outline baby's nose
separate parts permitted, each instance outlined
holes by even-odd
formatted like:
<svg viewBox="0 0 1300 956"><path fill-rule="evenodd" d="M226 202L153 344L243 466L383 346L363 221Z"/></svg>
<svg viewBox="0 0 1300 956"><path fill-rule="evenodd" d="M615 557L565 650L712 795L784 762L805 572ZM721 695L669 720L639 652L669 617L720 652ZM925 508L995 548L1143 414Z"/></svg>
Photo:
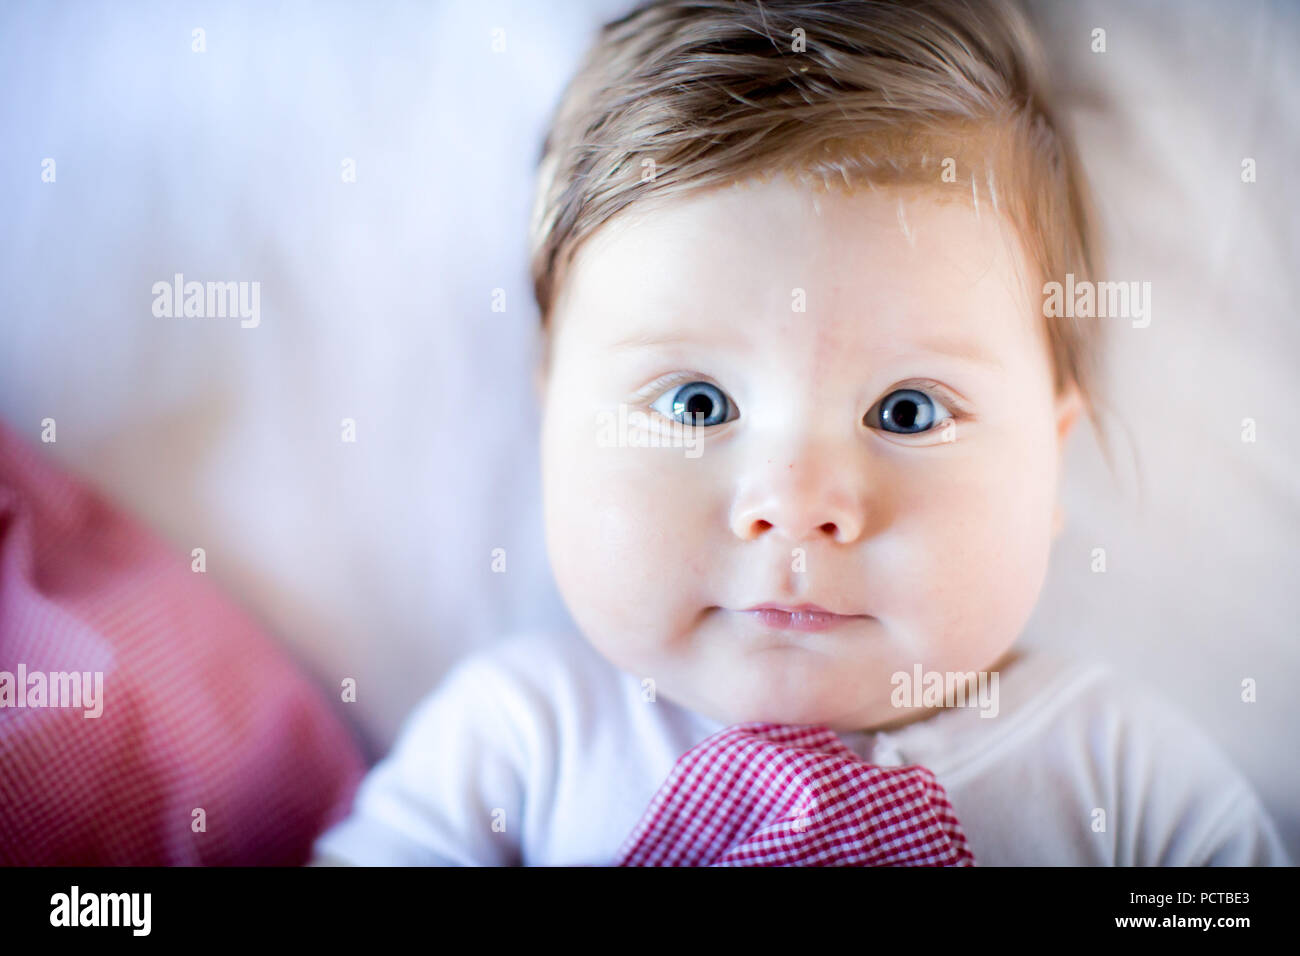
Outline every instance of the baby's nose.
<svg viewBox="0 0 1300 956"><path fill-rule="evenodd" d="M731 516L731 529L741 540L753 540L762 535L775 533L794 542L821 539L850 544L862 535L864 523L860 493L852 476L836 470L812 466L810 462L787 461L782 465L774 459L763 476L738 495Z"/></svg>

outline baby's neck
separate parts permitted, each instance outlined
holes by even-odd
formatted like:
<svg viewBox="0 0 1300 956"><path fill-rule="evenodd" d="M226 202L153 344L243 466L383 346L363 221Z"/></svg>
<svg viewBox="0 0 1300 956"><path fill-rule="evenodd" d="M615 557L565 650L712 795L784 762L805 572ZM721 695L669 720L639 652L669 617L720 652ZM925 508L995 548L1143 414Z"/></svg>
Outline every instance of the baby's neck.
<svg viewBox="0 0 1300 956"><path fill-rule="evenodd" d="M934 718L949 708L941 707L919 707L907 708L901 716L894 720L860 729L861 733L889 733L915 723ZM1022 657L1022 651L1014 646L1008 650L986 670L990 672L999 673L1006 670Z"/></svg>

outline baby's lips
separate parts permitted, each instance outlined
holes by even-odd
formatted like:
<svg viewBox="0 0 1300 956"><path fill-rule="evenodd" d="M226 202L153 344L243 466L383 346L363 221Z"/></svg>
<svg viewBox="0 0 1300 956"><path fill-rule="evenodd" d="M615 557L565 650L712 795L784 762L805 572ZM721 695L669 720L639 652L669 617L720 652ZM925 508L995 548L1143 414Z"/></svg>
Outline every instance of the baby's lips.
<svg viewBox="0 0 1300 956"><path fill-rule="evenodd" d="M806 603L794 605L777 602L764 602L741 609L747 612L776 611L791 614L823 615L833 617L864 617L868 615L853 612L847 612L831 610L815 603Z"/></svg>
<svg viewBox="0 0 1300 956"><path fill-rule="evenodd" d="M791 631L816 632L832 629L869 619L867 615L850 615L835 613L815 604L783 605L769 603L750 607L740 613L752 618L766 628Z"/></svg>

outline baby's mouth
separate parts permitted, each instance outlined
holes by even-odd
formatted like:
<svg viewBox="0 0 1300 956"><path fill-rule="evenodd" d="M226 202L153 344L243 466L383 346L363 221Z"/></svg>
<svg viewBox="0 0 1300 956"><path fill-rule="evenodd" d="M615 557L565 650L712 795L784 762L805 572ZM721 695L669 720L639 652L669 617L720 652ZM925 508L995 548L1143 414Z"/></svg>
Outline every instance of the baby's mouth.
<svg viewBox="0 0 1300 956"><path fill-rule="evenodd" d="M792 606L768 604L749 608L739 612L765 627L773 629L810 632L823 631L849 623L867 620L868 615L846 615L834 613L816 605L806 605Z"/></svg>

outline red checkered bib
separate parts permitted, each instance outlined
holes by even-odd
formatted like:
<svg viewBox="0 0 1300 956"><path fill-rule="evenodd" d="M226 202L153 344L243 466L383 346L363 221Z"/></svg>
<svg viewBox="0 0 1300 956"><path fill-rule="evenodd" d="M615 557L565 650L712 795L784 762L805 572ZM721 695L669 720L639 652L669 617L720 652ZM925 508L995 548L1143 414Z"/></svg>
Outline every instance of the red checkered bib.
<svg viewBox="0 0 1300 956"><path fill-rule="evenodd" d="M710 736L682 756L615 857L617 866L875 866L879 865L970 866L976 862L943 788L928 769L920 766L885 768L861 760L826 726L792 726L753 722L731 726Z"/></svg>

